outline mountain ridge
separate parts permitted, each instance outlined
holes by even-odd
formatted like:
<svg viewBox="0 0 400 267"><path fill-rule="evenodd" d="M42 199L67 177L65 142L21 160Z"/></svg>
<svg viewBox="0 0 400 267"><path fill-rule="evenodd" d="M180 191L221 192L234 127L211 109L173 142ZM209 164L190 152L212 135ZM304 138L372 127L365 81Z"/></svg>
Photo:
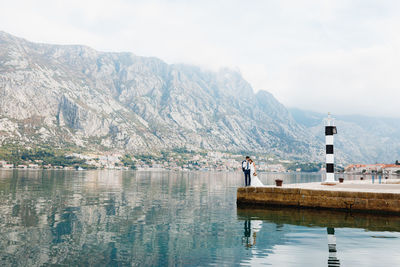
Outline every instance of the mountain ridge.
<svg viewBox="0 0 400 267"><path fill-rule="evenodd" d="M16 143L27 146L45 144L60 148L74 146L90 150L116 150L131 153L146 153L184 147L193 151L206 150L229 151L233 152L244 151L271 154L284 158L307 161L324 161L324 151L323 114L286 108L271 93L262 90L255 92L249 83L238 72L225 68L215 72L184 64L168 64L155 57L142 57L128 52L102 52L83 45L58 45L33 43L0 31L0 144ZM339 163L356 162L394 161L400 154L400 127L394 126L399 121L366 118L357 120L350 116L337 116L339 133L336 139L336 158Z"/></svg>
<svg viewBox="0 0 400 267"><path fill-rule="evenodd" d="M305 153L309 155L308 159L314 159L319 147L293 119L284 107L270 93L261 91L255 94L249 83L243 79L239 73L226 69L215 72L201 70L199 67L181 64L168 64L154 57L142 57L129 53L100 52L85 46L37 44L10 35L3 32L0 36L0 85L2 97L0 104L0 116L1 142L19 142L23 144L49 143L58 146L73 144L94 149L121 149L132 152L186 147L193 149L236 151L246 150L276 154L287 157L298 157Z"/></svg>

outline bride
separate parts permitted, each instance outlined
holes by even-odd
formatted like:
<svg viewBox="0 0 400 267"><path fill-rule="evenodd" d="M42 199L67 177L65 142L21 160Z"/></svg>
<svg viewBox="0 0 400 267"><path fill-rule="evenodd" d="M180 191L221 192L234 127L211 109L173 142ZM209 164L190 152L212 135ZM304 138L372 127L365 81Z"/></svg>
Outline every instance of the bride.
<svg viewBox="0 0 400 267"><path fill-rule="evenodd" d="M257 176L255 163L250 159L249 158L250 165L251 181L251 182L250 186L255 187L262 187L264 186L258 178Z"/></svg>

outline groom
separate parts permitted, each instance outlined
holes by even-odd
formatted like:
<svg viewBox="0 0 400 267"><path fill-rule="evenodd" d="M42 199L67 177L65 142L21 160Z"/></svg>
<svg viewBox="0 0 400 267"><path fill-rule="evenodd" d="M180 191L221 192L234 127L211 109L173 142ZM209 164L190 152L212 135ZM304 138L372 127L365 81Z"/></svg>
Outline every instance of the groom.
<svg viewBox="0 0 400 267"><path fill-rule="evenodd" d="M245 179L245 186L250 186L251 184L250 167L250 163L249 161L250 157L248 156L246 156L246 160L242 161L242 169L244 173Z"/></svg>

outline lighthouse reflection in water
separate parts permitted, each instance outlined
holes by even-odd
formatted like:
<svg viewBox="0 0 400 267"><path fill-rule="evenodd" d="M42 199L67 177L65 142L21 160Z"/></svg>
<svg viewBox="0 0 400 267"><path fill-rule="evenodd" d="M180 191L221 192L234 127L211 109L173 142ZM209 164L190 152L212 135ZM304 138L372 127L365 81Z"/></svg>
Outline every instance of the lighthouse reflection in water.
<svg viewBox="0 0 400 267"><path fill-rule="evenodd" d="M244 184L242 173L184 172L76 171L50 171L0 170L0 262L2 266L51 266L55 265L76 266L94 266L203 266L207 265L230 266L328 266L396 266L400 261L400 220L396 217L362 215L310 210L236 208L236 189ZM260 173L259 178L265 184L272 184L276 178L283 179L285 183L321 181L321 174L272 174Z"/></svg>

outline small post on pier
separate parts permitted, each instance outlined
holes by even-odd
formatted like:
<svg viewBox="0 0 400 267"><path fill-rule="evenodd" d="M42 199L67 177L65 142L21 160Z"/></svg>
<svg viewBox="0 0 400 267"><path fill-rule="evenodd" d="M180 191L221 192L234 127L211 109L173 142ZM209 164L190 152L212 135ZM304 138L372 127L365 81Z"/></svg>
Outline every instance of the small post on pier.
<svg viewBox="0 0 400 267"><path fill-rule="evenodd" d="M334 134L337 134L337 130L332 118L330 113L328 113L328 117L326 120L325 130L326 150L326 178L325 182L330 183L335 182L334 165Z"/></svg>

